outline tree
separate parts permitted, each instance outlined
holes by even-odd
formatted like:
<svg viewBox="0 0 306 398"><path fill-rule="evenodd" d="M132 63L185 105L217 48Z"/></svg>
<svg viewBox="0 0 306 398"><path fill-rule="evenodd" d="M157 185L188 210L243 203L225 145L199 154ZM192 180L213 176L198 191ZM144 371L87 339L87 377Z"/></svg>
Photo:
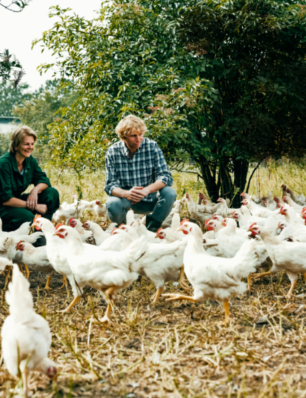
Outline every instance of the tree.
<svg viewBox="0 0 306 398"><path fill-rule="evenodd" d="M77 94L71 89L64 90L59 88L60 82L56 80L47 80L44 86L42 86L32 94L27 94L23 101L16 106L12 111L13 115L21 119L22 124L31 126L38 135L41 143L47 143L49 138L48 125L54 122L57 117L56 114L60 108L70 106L75 101Z"/></svg>
<svg viewBox="0 0 306 398"><path fill-rule="evenodd" d="M0 84L0 116L12 116L12 112L15 106L22 106L23 101L29 101L32 96L28 91L29 85L26 83L19 84L15 89L11 82L4 82Z"/></svg>
<svg viewBox="0 0 306 398"><path fill-rule="evenodd" d="M60 18L50 31L44 33L41 43L59 55L57 63L63 76L73 80L81 94L76 102L62 112L62 119L52 125L52 141L57 145L52 157L54 163L69 164L79 171L85 167L95 168L101 164L107 147L116 140L113 129L119 120L130 112L145 118L149 128L149 135L159 143L168 159L179 167L189 158L195 161L210 196L215 200L220 195L232 198L246 187L249 161L260 161L268 156L302 156L306 147L306 140L304 132L306 113L304 97L306 78L305 69L306 42L305 1L245 0L222 1L171 0L135 1L121 0L104 6L98 19L92 22L68 14L70 10L54 7L54 14ZM41 65L41 71L50 69L53 65ZM240 202L236 196L236 205Z"/></svg>
<svg viewBox="0 0 306 398"><path fill-rule="evenodd" d="M26 1L22 0L14 0L4 4L2 0L0 0L0 6L7 10L14 12L20 12L28 5L31 0Z"/></svg>

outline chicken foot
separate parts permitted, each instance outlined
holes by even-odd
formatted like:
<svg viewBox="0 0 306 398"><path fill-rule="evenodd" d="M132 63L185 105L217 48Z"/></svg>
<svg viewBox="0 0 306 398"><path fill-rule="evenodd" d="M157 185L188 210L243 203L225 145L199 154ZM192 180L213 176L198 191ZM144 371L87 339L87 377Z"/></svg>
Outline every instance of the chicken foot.
<svg viewBox="0 0 306 398"><path fill-rule="evenodd" d="M162 287L158 288L156 292L153 296L152 299L153 299L153 303L156 303L158 300L160 296L164 289L163 285Z"/></svg>
<svg viewBox="0 0 306 398"><path fill-rule="evenodd" d="M191 301L192 302L197 303L197 300L196 300L192 297L174 293L166 293L168 294L164 294L161 296L168 297L170 298L168 299L166 299L166 301L183 300Z"/></svg>
<svg viewBox="0 0 306 398"><path fill-rule="evenodd" d="M80 301L81 297L82 296L77 296L72 302L65 310L60 311L58 311L62 313L66 313L70 312L73 307Z"/></svg>
<svg viewBox="0 0 306 398"><path fill-rule="evenodd" d="M52 276L52 274L48 276L46 284L44 289L48 290L52 290L51 289L49 286Z"/></svg>
<svg viewBox="0 0 306 398"><path fill-rule="evenodd" d="M297 283L297 280L295 280L291 282L291 286L289 291L286 296L287 299L291 299L292 295L292 294Z"/></svg>
<svg viewBox="0 0 306 398"><path fill-rule="evenodd" d="M260 279L265 276L270 275L272 275L272 272L270 271L266 272L265 272L258 274L253 274L253 278L256 279Z"/></svg>
<svg viewBox="0 0 306 398"><path fill-rule="evenodd" d="M183 264L180 270L179 283L182 288L188 292L190 292L191 289L190 288L187 284L186 282L184 270L184 266Z"/></svg>

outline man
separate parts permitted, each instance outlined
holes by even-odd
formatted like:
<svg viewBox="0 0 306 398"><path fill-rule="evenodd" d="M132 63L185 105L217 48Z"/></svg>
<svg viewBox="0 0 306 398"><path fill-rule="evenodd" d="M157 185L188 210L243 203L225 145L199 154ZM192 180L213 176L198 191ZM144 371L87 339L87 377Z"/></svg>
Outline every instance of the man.
<svg viewBox="0 0 306 398"><path fill-rule="evenodd" d="M125 221L127 212L132 208L135 213L146 214L146 226L151 232L156 232L170 212L176 199L176 192L171 186L173 183L173 179L167 165L162 152L155 142L143 136L147 129L144 122L139 118L133 115L129 115L119 122L115 130L120 140L109 148L106 157L106 179L105 192L110 196L106 202L107 210L107 214L111 221L120 224Z"/></svg>

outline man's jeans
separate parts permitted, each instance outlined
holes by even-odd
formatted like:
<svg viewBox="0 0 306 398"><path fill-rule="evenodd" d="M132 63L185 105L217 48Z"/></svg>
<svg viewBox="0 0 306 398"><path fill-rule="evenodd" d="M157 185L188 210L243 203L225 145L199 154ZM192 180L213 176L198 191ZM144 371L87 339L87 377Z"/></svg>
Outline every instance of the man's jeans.
<svg viewBox="0 0 306 398"><path fill-rule="evenodd" d="M165 220L170 213L172 209L174 203L176 199L176 194L175 190L171 187L166 186L159 191L152 194L154 201L150 202L141 201L137 203L132 205L131 201L125 198L121 198L113 196L109 196L106 203L107 211L107 215L111 221L116 223L119 225L126 221L126 213L131 209L136 213L145 215L152 212L152 218L161 223Z"/></svg>

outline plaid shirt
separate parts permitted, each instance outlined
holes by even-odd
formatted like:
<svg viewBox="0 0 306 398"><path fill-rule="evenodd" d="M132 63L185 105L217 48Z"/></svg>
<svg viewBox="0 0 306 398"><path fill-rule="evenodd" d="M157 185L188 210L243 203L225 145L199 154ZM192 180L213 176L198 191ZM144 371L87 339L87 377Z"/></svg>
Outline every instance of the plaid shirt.
<svg viewBox="0 0 306 398"><path fill-rule="evenodd" d="M136 152L133 157L130 157L130 153L124 142L120 141L112 145L108 150L106 156L106 179L105 192L110 196L114 188L118 187L125 190L129 190L134 186L145 187L157 181L161 181L168 186L173 185L173 179L165 160L164 156L161 150L158 146L156 142L144 137L140 147ZM152 193L142 200L149 202L153 201Z"/></svg>

